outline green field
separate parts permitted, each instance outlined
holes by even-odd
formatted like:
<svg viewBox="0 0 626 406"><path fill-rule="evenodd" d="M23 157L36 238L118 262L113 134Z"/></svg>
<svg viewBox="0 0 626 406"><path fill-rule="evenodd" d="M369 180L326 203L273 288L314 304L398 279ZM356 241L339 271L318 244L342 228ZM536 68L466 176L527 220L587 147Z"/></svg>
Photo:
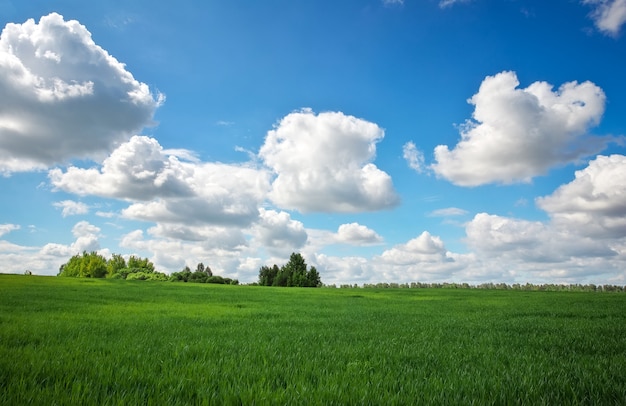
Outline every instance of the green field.
<svg viewBox="0 0 626 406"><path fill-rule="evenodd" d="M318 289L212 285L0 275L0 405L43 404L466 404L626 404L626 293L540 292L457 289Z"/></svg>

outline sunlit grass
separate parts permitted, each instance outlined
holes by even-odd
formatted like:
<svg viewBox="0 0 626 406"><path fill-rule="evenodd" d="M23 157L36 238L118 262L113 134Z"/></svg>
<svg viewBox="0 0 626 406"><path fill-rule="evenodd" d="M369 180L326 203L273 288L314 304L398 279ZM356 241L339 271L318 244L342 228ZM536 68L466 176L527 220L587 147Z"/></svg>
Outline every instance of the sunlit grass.
<svg viewBox="0 0 626 406"><path fill-rule="evenodd" d="M178 284L1 275L0 280L0 404L365 404L412 404L416 403L471 404L622 404L626 397L626 294L428 289L312 289Z"/></svg>

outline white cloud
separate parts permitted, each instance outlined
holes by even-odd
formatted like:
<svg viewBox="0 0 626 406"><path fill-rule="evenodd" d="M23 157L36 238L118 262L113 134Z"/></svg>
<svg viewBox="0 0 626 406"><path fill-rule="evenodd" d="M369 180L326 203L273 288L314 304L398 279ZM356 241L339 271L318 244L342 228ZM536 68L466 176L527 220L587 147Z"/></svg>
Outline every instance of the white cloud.
<svg viewBox="0 0 626 406"><path fill-rule="evenodd" d="M86 214L89 212L89 207L85 204L81 202L78 202L70 200L66 200L62 201L53 203L54 207L62 209L62 216L65 217L73 215L77 215Z"/></svg>
<svg viewBox="0 0 626 406"><path fill-rule="evenodd" d="M271 255L281 257L287 256L291 253L298 250L306 243L308 236L306 230L301 222L291 219L290 215L283 211L279 212L272 210L266 210L261 207L259 220L254 226L252 231L257 243L264 247Z"/></svg>
<svg viewBox="0 0 626 406"><path fill-rule="evenodd" d="M583 0L583 4L589 4L595 7L592 13L592 17L597 28L606 34L614 36L618 35L623 25L626 21L626 0Z"/></svg>
<svg viewBox="0 0 626 406"><path fill-rule="evenodd" d="M524 89L518 88L519 82L514 72L502 72L483 81L478 92L469 101L475 108L472 120L468 120L462 129L461 140L452 151L445 145L438 145L434 150L436 162L431 168L439 175L460 186L474 186L490 183L528 182L534 177L545 173L552 167L573 162L604 149L610 139L605 137L593 137L586 134L589 128L598 124L604 111L605 97L602 89L590 82L569 82L564 84L555 92L547 82L536 82Z"/></svg>
<svg viewBox="0 0 626 406"><path fill-rule="evenodd" d="M576 171L575 178L572 182L561 186L551 195L537 199L537 205L549 213L554 223L563 228L596 238L626 238L626 155L612 155L610 156L599 156L594 160L583 170Z"/></svg>
<svg viewBox="0 0 626 406"><path fill-rule="evenodd" d="M424 156L422 152L418 150L413 142L406 142L403 147L403 157L407 162L410 168L414 170L419 173L424 172Z"/></svg>
<svg viewBox="0 0 626 406"><path fill-rule="evenodd" d="M101 168L84 169L70 166L65 173L59 169L50 170L49 177L55 189L83 195L94 195L128 200L134 203L122 211L122 215L128 218L159 222L175 222L248 225L258 217L258 206L264 199L269 188L269 173L242 165L230 165L218 163L183 162L175 156L168 156L156 140L142 136L134 136L128 142L121 145L104 161Z"/></svg>
<svg viewBox="0 0 626 406"><path fill-rule="evenodd" d="M445 259L446 250L442 240L439 237L433 236L425 230L421 235L409 241L405 244L401 244L383 252L380 258L386 263L390 263L396 265L407 265L426 262L440 262Z"/></svg>
<svg viewBox="0 0 626 406"><path fill-rule="evenodd" d="M356 223L351 223L347 224L343 224L339 226L336 236L337 241L342 243L354 245L365 245L378 244L382 242L384 239L373 230L363 225Z"/></svg>
<svg viewBox="0 0 626 406"><path fill-rule="evenodd" d="M404 4L404 0L382 0L384 5L402 5Z"/></svg>
<svg viewBox="0 0 626 406"><path fill-rule="evenodd" d="M384 131L373 123L337 112L328 112L317 115L310 110L306 109L286 115L273 130L269 131L259 154L266 165L277 174L269 196L274 203L283 208L298 210L302 212L351 212L370 211L389 208L397 204L399 199L393 187L391 177L371 163L375 156L377 143L384 137Z"/></svg>
<svg viewBox="0 0 626 406"><path fill-rule="evenodd" d="M498 270L519 282L564 282L589 280L597 282L598 278L607 279L623 273L623 254L619 252L621 244L614 245L565 230L550 223L535 222L480 213L468 224L466 230L468 244L482 261L484 267L494 270Z"/></svg>
<svg viewBox="0 0 626 406"><path fill-rule="evenodd" d="M438 209L431 212L429 215L433 217L442 217L461 216L466 215L468 212L465 210L458 208L454 207L450 207L448 208Z"/></svg>
<svg viewBox="0 0 626 406"><path fill-rule="evenodd" d="M101 229L85 221L80 221L71 229L76 241L69 245L54 243L49 243L45 245L40 249L29 247L30 255L32 257L24 261L27 268L36 273L47 275L53 275L58 273L58 267L62 264L67 262L71 256L80 254L84 251L90 252L95 251L105 256L110 255L107 249L101 251L99 240Z"/></svg>
<svg viewBox="0 0 626 406"><path fill-rule="evenodd" d="M439 7L443 9L444 8L452 7L453 5L457 4L470 2L472 0L440 0L439 3Z"/></svg>
<svg viewBox="0 0 626 406"><path fill-rule="evenodd" d="M38 23L31 19L22 24L7 24L0 36L0 142L0 173L41 169L76 158L98 158L110 151L113 146L128 139L131 135L152 123L153 113L163 100L163 95L153 96L146 84L137 81L123 65L94 42L86 28L77 21L65 21L61 15L54 13L41 18Z"/></svg>
<svg viewBox="0 0 626 406"><path fill-rule="evenodd" d="M11 224L0 224L0 237L13 231L21 229L19 225Z"/></svg>

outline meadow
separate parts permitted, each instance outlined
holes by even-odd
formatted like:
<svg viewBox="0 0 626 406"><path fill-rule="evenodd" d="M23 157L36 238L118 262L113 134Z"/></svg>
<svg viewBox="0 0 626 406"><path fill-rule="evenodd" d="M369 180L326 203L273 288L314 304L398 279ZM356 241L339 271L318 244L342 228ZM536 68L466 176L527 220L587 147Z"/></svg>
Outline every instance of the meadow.
<svg viewBox="0 0 626 406"><path fill-rule="evenodd" d="M148 404L492 404L624 404L626 400L626 293L509 291L464 289L319 289L240 286L0 275L0 405Z"/></svg>

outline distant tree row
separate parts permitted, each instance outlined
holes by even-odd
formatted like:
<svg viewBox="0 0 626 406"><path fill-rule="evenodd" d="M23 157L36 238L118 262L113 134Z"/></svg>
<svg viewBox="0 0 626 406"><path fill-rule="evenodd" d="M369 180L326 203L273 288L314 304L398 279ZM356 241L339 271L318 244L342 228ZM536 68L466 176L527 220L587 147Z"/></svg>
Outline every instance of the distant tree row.
<svg viewBox="0 0 626 406"><path fill-rule="evenodd" d="M318 287L322 286L321 276L313 265L307 271L307 265L303 257L298 253L292 253L288 263L279 268L275 263L272 267L262 266L259 271L259 280L258 284L264 286L302 287Z"/></svg>
<svg viewBox="0 0 626 406"><path fill-rule="evenodd" d="M158 280L165 281L169 279L166 274L156 271L152 262L145 258L141 258L134 256L130 256L127 262L120 254L113 254L109 260L96 252L87 253L85 250L82 255L75 255L66 263L60 266L59 272L58 276L73 277L100 278L108 278L132 280Z"/></svg>
<svg viewBox="0 0 626 406"><path fill-rule="evenodd" d="M603 284L605 285L587 284L533 284L529 283L523 284L515 284L509 285L505 283L484 283L476 285L472 285L467 283L434 283L413 282L409 283L387 283L363 284L362 288L409 288L413 289L420 288L464 289L510 290L539 291L559 291L600 292L626 292L626 286ZM338 288L359 288L358 284L341 284ZM337 285L326 285L326 287L333 288L337 288Z"/></svg>
<svg viewBox="0 0 626 406"><path fill-rule="evenodd" d="M215 274L214 276L209 266L205 266L202 262L197 265L196 270L192 272L190 268L187 265L181 272L175 272L171 274L169 280L175 282L209 283L220 284L238 285L239 281L236 279L226 278Z"/></svg>

